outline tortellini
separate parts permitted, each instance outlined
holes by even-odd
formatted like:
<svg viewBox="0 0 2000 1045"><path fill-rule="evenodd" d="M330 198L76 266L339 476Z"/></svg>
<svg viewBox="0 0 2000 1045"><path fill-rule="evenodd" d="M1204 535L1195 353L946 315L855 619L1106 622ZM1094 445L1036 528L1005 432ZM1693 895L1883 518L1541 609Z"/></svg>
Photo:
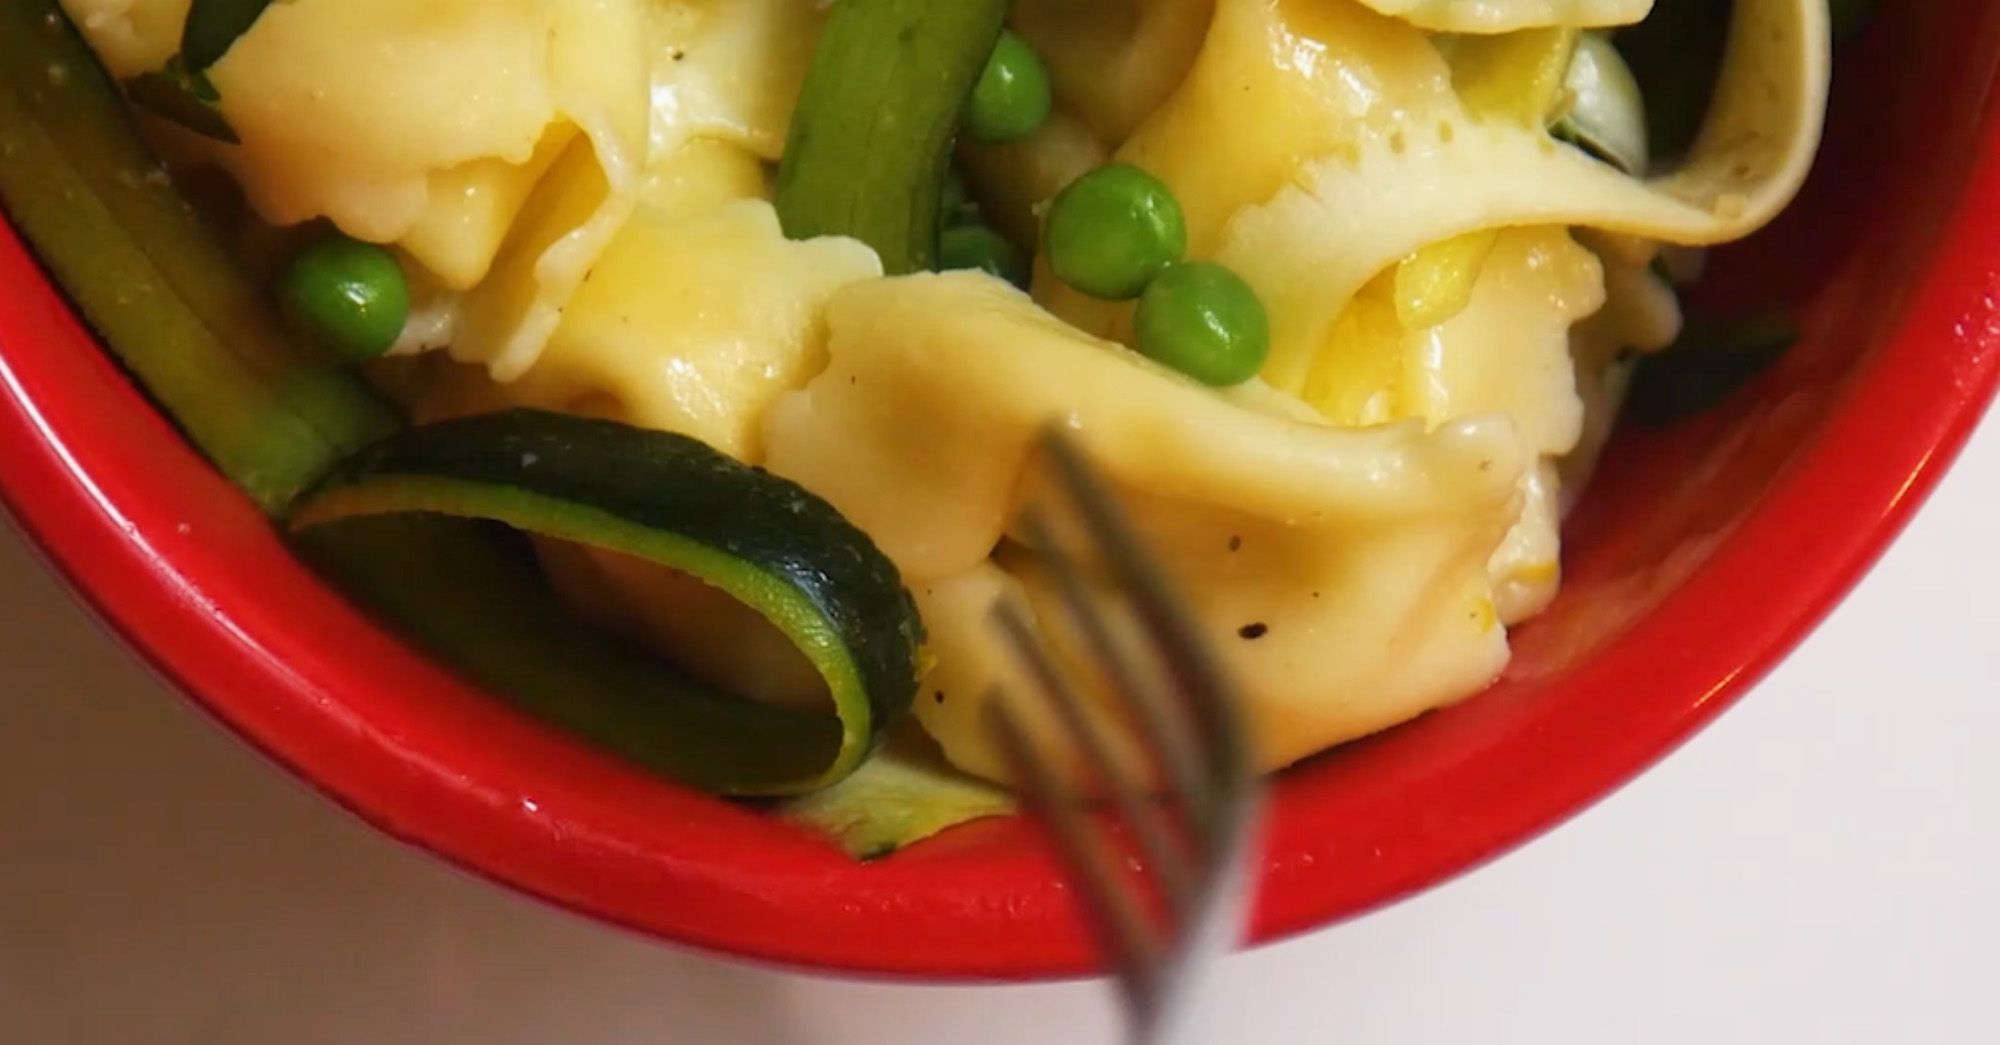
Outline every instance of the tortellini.
<svg viewBox="0 0 2000 1045"><path fill-rule="evenodd" d="M642 206L600 258L570 303L540 362L520 382L521 397L562 408L596 397L610 397L612 413L633 423L692 435L744 461L758 462L762 451L758 430L765 409L775 396L804 382L823 361L823 306L839 287L882 275L874 253L855 241L831 238L798 243L785 239L769 202L750 198L682 212Z"/></svg>
<svg viewBox="0 0 2000 1045"><path fill-rule="evenodd" d="M1795 0L1742 0L1729 64L1703 144L1683 167L1647 183L1633 179L1518 123L1469 115L1453 91L1449 67L1422 32L1347 0L1219 0L1215 23L1190 77L1119 153L1172 185L1188 214L1191 254L1228 263L1255 286L1273 314L1274 351L1265 377L1282 389L1299 390L1348 300L1394 261L1427 245L1482 227L1529 224L1596 226L1674 242L1707 244L1738 238L1769 220L1801 185L1820 134L1827 86L1825 9ZM1125 331L1121 311L1044 282L1037 291L1054 310L1092 332L1118 337Z"/></svg>
<svg viewBox="0 0 2000 1045"><path fill-rule="evenodd" d="M1035 434L1044 422L1063 421L1131 500L1145 536L1174 564L1204 627L1234 669L1251 712L1261 765L1279 767L1340 739L1372 731L1477 689L1497 673L1507 654L1487 572L1489 558L1517 519L1518 482L1531 462L1512 420L1496 414L1428 429L1421 422L1355 430L1280 417L1224 400L1115 344L1090 338L1048 316L1024 296L983 276L949 274L857 283L837 293L828 307L830 365L800 392L782 396L766 415L767 466L819 492L866 530L905 571L933 632L938 665L918 713L955 763L984 775L1005 776L981 715L982 702L1003 670L973 596L1018 582L1043 606L1051 601L1029 554L994 557L1019 517Z"/></svg>
<svg viewBox="0 0 2000 1045"><path fill-rule="evenodd" d="M794 0L646 4L636 0L545 0L575 4L634 3L633 18L592 21L593 32L617 37L612 52L635 51L637 79L630 83L621 62L614 73L598 72L588 82L617 79L625 89L607 93L604 122L619 128L614 150L593 134L587 151L573 144L531 197L490 277L466 295L450 347L457 358L485 364L498 381L516 380L532 368L561 321L561 313L613 238L632 215L645 166L666 162L691 142L709 138L737 145L766 160L777 158L820 16ZM574 53L557 49L582 70L597 52L579 43Z"/></svg>
<svg viewBox="0 0 2000 1045"><path fill-rule="evenodd" d="M1010 19L1049 64L1058 110L1037 135L1006 146L962 144L957 155L993 226L1031 247L1047 202L1080 173L1111 158L1142 166L1170 186L1186 214L1190 257L1228 264L1268 307L1274 348L1259 379L1223 392L1196 385L1131 351L1131 306L1081 296L1038 263L1031 296L971 272L885 278L873 252L850 239L786 240L772 204L771 179L828 5L814 0L290 0L273 5L212 72L240 146L203 145L271 224L321 219L400 250L422 299L398 352L446 351L456 363L418 406L423 417L524 403L685 433L805 485L859 524L903 570L931 631L931 669L916 716L961 769L1005 780L982 710L995 688L1019 684L987 621L995 598L1022 599L1059 652L1075 650L1023 514L1038 501L1037 431L1059 423L1094 456L1175 574L1248 703L1259 765L1272 769L1479 691L1507 665L1508 628L1545 608L1560 582L1560 521L1599 459L1637 353L1662 349L1680 332L1678 300L1651 265L1662 244L1709 245L1745 236L1798 190L1821 133L1829 50L1824 0L1737 0L1732 44L1705 133L1679 168L1636 179L1546 134L1540 96L1509 107L1457 81L1445 51L1639 22L1653 0L1018 0ZM813 700L814 676L773 660L768 636L683 578L550 545L549 571L571 598L683 655L706 678L788 704ZM173 55L189 0L64 0L116 75L158 70Z"/></svg>
<svg viewBox="0 0 2000 1045"><path fill-rule="evenodd" d="M281 226L323 217L357 238L400 245L438 294L425 314L431 327L404 348L450 346L459 358L486 364L501 381L530 370L591 265L630 217L647 167L696 138L721 138L767 161L777 158L821 16L810 4L787 0L289 0L272 5L209 73L240 146L197 147L234 173L259 216ZM190 0L65 0L116 75L128 76L162 67L175 51Z"/></svg>

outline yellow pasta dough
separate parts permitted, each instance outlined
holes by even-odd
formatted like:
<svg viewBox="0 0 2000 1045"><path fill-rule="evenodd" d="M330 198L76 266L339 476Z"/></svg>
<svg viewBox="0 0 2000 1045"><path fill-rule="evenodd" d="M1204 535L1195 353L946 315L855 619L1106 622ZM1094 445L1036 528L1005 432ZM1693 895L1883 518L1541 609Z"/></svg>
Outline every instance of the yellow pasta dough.
<svg viewBox="0 0 2000 1045"><path fill-rule="evenodd" d="M766 415L767 466L819 492L869 532L918 587L982 570L1017 518L1033 439L1043 423L1065 423L1139 508L1143 531L1177 567L1206 628L1235 667L1258 726L1260 760L1271 767L1475 690L1504 664L1505 640L1491 601L1487 562L1516 518L1517 484L1530 461L1513 422L1499 415L1427 429L1422 423L1346 430L1277 416L1222 399L1112 343L1092 339L1042 313L1028 298L983 277L957 274L858 283L836 294L828 307L830 364L805 390L780 397ZM924 708L924 719L956 764L990 775L1002 772L979 718L979 668L991 655L955 655L951 627L932 616L940 666L927 687L961 691L964 699ZM1238 634L1256 623L1265 627L1253 643ZM969 385L982 391L970 401L956 391ZM969 632L960 642L991 641Z"/></svg>
<svg viewBox="0 0 2000 1045"><path fill-rule="evenodd" d="M81 30L111 75L123 79L162 67L178 51L182 28L193 0L62 0L63 8Z"/></svg>
<svg viewBox="0 0 2000 1045"><path fill-rule="evenodd" d="M1626 25L1639 22L1650 12L1655 0L1361 0L1382 14L1403 18L1420 27L1433 30L1468 33L1493 33L1553 25L1591 27Z"/></svg>
<svg viewBox="0 0 2000 1045"><path fill-rule="evenodd" d="M1062 101L1101 141L1116 147L1178 86L1201 47L1217 0L1018 0L1012 14L1014 25L1043 55Z"/></svg>

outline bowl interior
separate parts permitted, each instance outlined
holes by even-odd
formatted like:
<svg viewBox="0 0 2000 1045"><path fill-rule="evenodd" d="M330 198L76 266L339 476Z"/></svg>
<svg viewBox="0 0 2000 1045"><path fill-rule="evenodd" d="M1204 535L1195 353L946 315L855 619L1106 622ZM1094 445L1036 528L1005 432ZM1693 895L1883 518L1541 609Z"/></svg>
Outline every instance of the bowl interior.
<svg viewBox="0 0 2000 1045"><path fill-rule="evenodd" d="M2000 49L2000 4L1937 1L1884 6L1872 32L1842 57L1831 136L1805 199L1775 227L1717 260L1704 291L1722 305L1783 301L1797 306L1807 338L1780 366L1717 412L1664 431L1622 432L1568 531L1565 589L1551 611L1517 632L1517 658L1501 684L1479 698L1303 764L1277 782L1254 930L1260 940L1324 923L1433 883L1553 824L1645 767L1715 713L1808 629L1878 552L1977 419L1999 369L2000 162L1988 124L1987 91ZM0 495L102 617L219 719L359 815L464 867L576 909L685 943L792 964L928 976L1037 976L1086 970L1092 950L1059 872L1028 825L1014 820L969 825L876 864L854 864L818 840L748 809L675 789L518 717L375 627L291 559L263 518L208 470L94 345L12 235L0 233Z"/></svg>

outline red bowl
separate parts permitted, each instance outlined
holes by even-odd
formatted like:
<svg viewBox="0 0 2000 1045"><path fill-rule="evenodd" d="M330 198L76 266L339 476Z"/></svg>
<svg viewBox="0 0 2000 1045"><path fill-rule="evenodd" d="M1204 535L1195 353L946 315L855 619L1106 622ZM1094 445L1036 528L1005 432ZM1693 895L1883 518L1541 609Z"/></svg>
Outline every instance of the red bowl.
<svg viewBox="0 0 2000 1045"><path fill-rule="evenodd" d="M1778 369L1720 411L1665 432L1625 434L1570 528L1567 584L1553 609L1518 633L1516 662L1493 692L1286 772L1277 784L1253 929L1260 941L1330 922L1438 882L1548 828L1632 777L1730 704L1819 620L1890 541L1968 435L2000 376L2000 120L1987 95L2000 53L2000 3L1888 4L1868 38L1843 58L1832 135L1807 198L1777 227L1720 259L1710 288L1799 304L1808 338ZM0 229L0 495L73 585L123 637L220 721L369 822L474 871L568 907L679 942L793 965L933 977L1030 977L1077 973L1093 966L1087 934L1056 866L1022 821L971 824L881 862L857 865L814 837L745 809L670 786L520 717L375 626L294 560L260 515L202 462L99 349L15 238Z"/></svg>

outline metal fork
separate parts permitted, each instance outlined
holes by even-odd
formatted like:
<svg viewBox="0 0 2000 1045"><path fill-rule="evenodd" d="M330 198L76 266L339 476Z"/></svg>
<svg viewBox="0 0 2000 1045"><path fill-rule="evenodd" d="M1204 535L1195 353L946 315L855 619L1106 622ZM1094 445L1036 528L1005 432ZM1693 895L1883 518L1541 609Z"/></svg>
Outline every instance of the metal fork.
<svg viewBox="0 0 2000 1045"><path fill-rule="evenodd" d="M1118 982L1131 1043L1222 1041L1196 1035L1196 981L1237 942L1247 906L1250 852L1258 819L1262 785L1251 764L1247 733L1229 682L1158 566L1151 561L1100 480L1072 442L1052 429L1040 442L1058 494L1080 525L1082 556L1108 584L1092 583L1078 560L1055 539L1048 513L1031 511L1021 536L1039 551L1066 613L1101 682L1107 706L1094 713L1085 694L1088 681L1065 669L1023 605L1009 598L994 607L994 623L1038 693L999 693L991 703L991 724L1012 765L1025 804L1044 819L1083 897ZM1038 701L1061 741L1054 744L1032 727L1028 701ZM1102 796L1104 808L1092 812L1092 794ZM1118 755L1137 750L1139 764Z"/></svg>

